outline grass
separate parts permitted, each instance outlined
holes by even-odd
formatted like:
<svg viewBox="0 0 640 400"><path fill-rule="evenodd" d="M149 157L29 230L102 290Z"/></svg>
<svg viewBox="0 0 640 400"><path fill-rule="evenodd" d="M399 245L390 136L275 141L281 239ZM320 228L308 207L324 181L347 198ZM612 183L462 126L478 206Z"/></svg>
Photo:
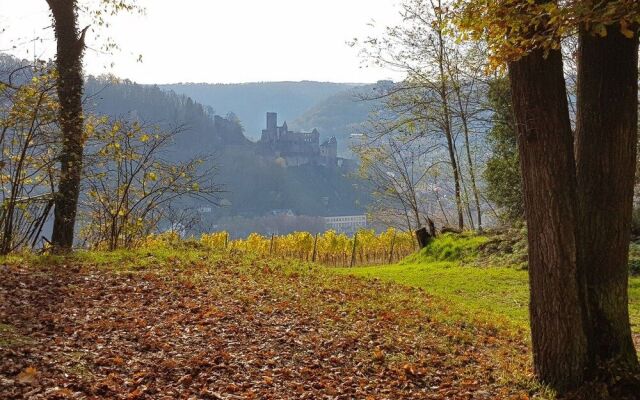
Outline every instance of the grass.
<svg viewBox="0 0 640 400"><path fill-rule="evenodd" d="M378 279L420 289L433 296L446 306L448 315L441 315L440 319L459 321L471 318L476 321L495 323L506 328L519 330L528 329L528 274L510 254L505 254L505 243L509 249L514 244L487 236L465 233L460 235L446 234L439 237L419 253L414 254L393 265L358 267L349 269L335 268L319 268L329 275L348 275L368 279ZM148 249L105 251L80 251L68 256L36 255L29 253L0 257L0 263L11 265L27 264L33 266L68 265L89 265L107 268L119 273L136 271L154 267L173 271L202 263L215 263L224 258L223 254L208 251L201 245L187 241ZM629 308L632 330L640 335L640 276L631 276L629 287ZM306 264L288 260L274 260L278 267L287 272L296 274L309 268ZM631 258L640 260L640 246L632 247ZM8 337L9 327L0 326L0 337ZM251 255L246 255L247 262L251 262ZM394 300L384 299L381 302Z"/></svg>
<svg viewBox="0 0 640 400"><path fill-rule="evenodd" d="M466 267L454 262L430 262L426 263L410 263L388 266L355 268L351 270L338 270L337 272L368 278L378 278L414 287L423 288L426 292L451 303L453 309L459 314L466 314L470 312L479 317L492 320L500 320L503 324L524 327L528 323L527 307L528 297L527 272L508 268L486 268Z"/></svg>
<svg viewBox="0 0 640 400"><path fill-rule="evenodd" d="M630 278L629 289L629 309L631 325L632 331L636 334L640 334L640 277L636 276Z"/></svg>
<svg viewBox="0 0 640 400"><path fill-rule="evenodd" d="M458 262L468 262L477 259L480 247L489 242L489 238L485 236L466 233L461 235L449 234L445 234L435 239L425 248L421 251L408 257L400 263L405 265L410 264L421 264L445 261Z"/></svg>
<svg viewBox="0 0 640 400"><path fill-rule="evenodd" d="M497 322L509 328L528 329L528 275L526 270L513 267L479 267L483 262L482 246L490 241L489 237L466 234L458 236L447 234L433 241L427 248L395 265L351 268L353 269L333 269L333 273L344 274L371 279L375 278L423 289L428 293L449 303L453 312L461 317L470 313L477 319ZM640 277L631 277L629 288L630 317L634 333L640 334ZM495 260L496 255L489 255L490 260ZM505 265L498 261L497 265Z"/></svg>
<svg viewBox="0 0 640 400"><path fill-rule="evenodd" d="M30 339L29 338L18 333L16 329L12 325L0 323L0 348L8 348L19 345L29 343Z"/></svg>
<svg viewBox="0 0 640 400"><path fill-rule="evenodd" d="M0 256L0 264L13 265L27 265L35 267L50 266L81 265L88 265L108 268L118 272L128 272L146 269L150 267L175 267L179 265L189 265L206 259L210 261L221 258L221 254L208 251L201 245L196 242L183 241L169 246L159 246L152 249L147 248L129 249L120 249L113 251L94 251L80 250L68 255L56 255L48 254L40 255L28 252L13 254L6 256Z"/></svg>
<svg viewBox="0 0 640 400"><path fill-rule="evenodd" d="M12 326L7 324L0 324L0 347L8 347L12 344L13 340L12 339L14 330Z"/></svg>

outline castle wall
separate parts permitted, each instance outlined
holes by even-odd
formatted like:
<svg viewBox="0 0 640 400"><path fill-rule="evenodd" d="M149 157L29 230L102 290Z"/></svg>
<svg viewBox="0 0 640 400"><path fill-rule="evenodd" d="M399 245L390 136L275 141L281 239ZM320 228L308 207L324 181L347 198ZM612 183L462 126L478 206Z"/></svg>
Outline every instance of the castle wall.
<svg viewBox="0 0 640 400"><path fill-rule="evenodd" d="M263 130L261 139L258 143L258 153L265 155L270 155L276 157L281 157L285 159L287 166L298 166L308 164L314 164L330 166L335 166L337 157L337 142L334 137L320 145L320 134L316 128L311 132L293 132L288 130L286 121L281 128L277 126L277 113L267 113L267 129Z"/></svg>

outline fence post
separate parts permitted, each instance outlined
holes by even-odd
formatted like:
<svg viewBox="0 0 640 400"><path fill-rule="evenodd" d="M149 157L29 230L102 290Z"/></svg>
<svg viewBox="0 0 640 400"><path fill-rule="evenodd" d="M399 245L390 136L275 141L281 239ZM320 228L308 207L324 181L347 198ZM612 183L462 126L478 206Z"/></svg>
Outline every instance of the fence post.
<svg viewBox="0 0 640 400"><path fill-rule="evenodd" d="M357 231L354 235L353 245L352 249L351 262L350 266L353 267L354 267L356 259L356 255L357 239Z"/></svg>
<svg viewBox="0 0 640 400"><path fill-rule="evenodd" d="M225 232L224 249L226 250L228 248L229 240L229 233L227 232Z"/></svg>
<svg viewBox="0 0 640 400"><path fill-rule="evenodd" d="M389 259L389 263L390 265L393 261L393 255L395 243L396 238L396 234L395 231L391 241L390 254Z"/></svg>
<svg viewBox="0 0 640 400"><path fill-rule="evenodd" d="M273 253L274 247L274 234L271 235L270 245L269 254L271 255Z"/></svg>
<svg viewBox="0 0 640 400"><path fill-rule="evenodd" d="M315 263L317 255L317 249L318 233L315 234L313 249L312 258L312 262L314 262Z"/></svg>

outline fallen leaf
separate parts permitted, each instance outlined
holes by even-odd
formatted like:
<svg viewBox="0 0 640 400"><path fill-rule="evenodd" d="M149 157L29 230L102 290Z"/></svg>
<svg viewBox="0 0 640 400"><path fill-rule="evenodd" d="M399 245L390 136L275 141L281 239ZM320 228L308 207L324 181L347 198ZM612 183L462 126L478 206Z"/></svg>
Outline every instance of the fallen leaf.
<svg viewBox="0 0 640 400"><path fill-rule="evenodd" d="M28 367L23 370L23 371L18 374L17 379L18 382L24 384L32 384L36 383L38 372L35 367Z"/></svg>

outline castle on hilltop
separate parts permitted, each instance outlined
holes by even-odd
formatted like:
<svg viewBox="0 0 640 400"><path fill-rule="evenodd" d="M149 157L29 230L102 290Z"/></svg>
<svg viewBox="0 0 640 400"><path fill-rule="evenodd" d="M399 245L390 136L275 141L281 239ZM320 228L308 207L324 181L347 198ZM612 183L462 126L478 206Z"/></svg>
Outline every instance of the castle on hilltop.
<svg viewBox="0 0 640 400"><path fill-rule="evenodd" d="M320 134L316 128L311 132L294 132L289 130L286 121L282 126L278 126L277 113L269 112L266 116L266 129L262 130L261 138L258 142L258 148L259 154L281 160L284 160L285 166L299 166L308 164L319 165L330 167L334 167L338 165L337 148L337 141L334 136L320 144Z"/></svg>

